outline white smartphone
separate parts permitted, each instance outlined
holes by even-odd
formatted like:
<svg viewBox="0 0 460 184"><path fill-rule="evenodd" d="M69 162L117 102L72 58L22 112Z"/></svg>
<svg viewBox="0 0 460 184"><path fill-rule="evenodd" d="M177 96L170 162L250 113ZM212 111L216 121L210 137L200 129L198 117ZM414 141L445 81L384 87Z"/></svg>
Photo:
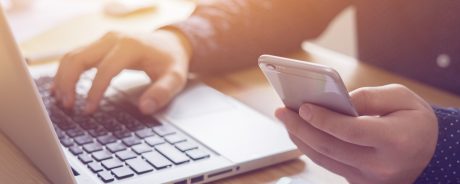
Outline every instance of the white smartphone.
<svg viewBox="0 0 460 184"><path fill-rule="evenodd" d="M339 75L334 69L326 66L303 61L296 60L268 55L263 55L259 57L259 66L271 85L275 90L283 102L286 107L297 112L303 103L310 103L318 105L340 113L352 116L358 116L358 114L351 102L348 92Z"/></svg>

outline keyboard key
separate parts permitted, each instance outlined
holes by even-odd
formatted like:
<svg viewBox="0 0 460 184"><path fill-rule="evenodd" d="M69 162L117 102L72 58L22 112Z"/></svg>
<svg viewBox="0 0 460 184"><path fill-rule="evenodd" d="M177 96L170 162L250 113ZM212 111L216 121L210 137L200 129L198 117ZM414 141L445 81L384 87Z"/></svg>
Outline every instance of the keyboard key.
<svg viewBox="0 0 460 184"><path fill-rule="evenodd" d="M105 183L111 182L114 181L114 177L112 175L109 171L102 171L98 173L98 177Z"/></svg>
<svg viewBox="0 0 460 184"><path fill-rule="evenodd" d="M74 138L74 140L77 144L81 145L88 144L93 142L93 138L87 135L82 135L84 136L81 136Z"/></svg>
<svg viewBox="0 0 460 184"><path fill-rule="evenodd" d="M77 155L84 153L83 152L83 151L80 147L76 146L71 146L73 147L69 147L69 150L72 154Z"/></svg>
<svg viewBox="0 0 460 184"><path fill-rule="evenodd" d="M73 121L81 125L82 125L86 123L98 123L94 121L90 116L86 116L82 114L75 113L73 114L72 115L72 120L75 120Z"/></svg>
<svg viewBox="0 0 460 184"><path fill-rule="evenodd" d="M143 158L145 159L152 165L157 169L162 169L168 167L172 165L172 163L162 155L155 151L151 152L149 152L142 155Z"/></svg>
<svg viewBox="0 0 460 184"><path fill-rule="evenodd" d="M60 139L61 144L66 147L69 147L74 145L74 143L71 139L67 138L62 138L64 139Z"/></svg>
<svg viewBox="0 0 460 184"><path fill-rule="evenodd" d="M56 133L59 139L61 139L65 138L65 133L63 131L56 127L55 130Z"/></svg>
<svg viewBox="0 0 460 184"><path fill-rule="evenodd" d="M92 156L95 160L99 162L104 160L112 158L112 154L109 152L105 150L101 150L103 151L94 152L92 155Z"/></svg>
<svg viewBox="0 0 460 184"><path fill-rule="evenodd" d="M127 165L138 174L143 174L148 172L153 171L153 167L144 160L140 158L135 158L137 159L133 159L126 161Z"/></svg>
<svg viewBox="0 0 460 184"><path fill-rule="evenodd" d="M197 160L209 157L210 155L207 153L199 149L193 149L195 150L190 150L186 152L187 155L194 160Z"/></svg>
<svg viewBox="0 0 460 184"><path fill-rule="evenodd" d="M101 126L98 126L97 128L89 130L88 132L91 136L96 137L107 135L109 133L106 129Z"/></svg>
<svg viewBox="0 0 460 184"><path fill-rule="evenodd" d="M160 153L166 157L176 165L184 163L189 161L189 158L186 156L184 154L174 147L168 144L162 144L155 147L155 149Z"/></svg>
<svg viewBox="0 0 460 184"><path fill-rule="evenodd" d="M112 133L113 135L119 139L123 139L124 138L129 137L131 136L131 132L128 130L119 130L121 131L116 131Z"/></svg>
<svg viewBox="0 0 460 184"><path fill-rule="evenodd" d="M76 124L75 124L71 122L66 121L66 120L62 122L58 123L60 122L57 122L61 120L57 120L52 122L55 123L59 126L58 127L65 131L72 129L77 128Z"/></svg>
<svg viewBox="0 0 460 184"><path fill-rule="evenodd" d="M163 125L159 125L161 126L157 126L153 127L153 131L159 135L162 136L164 136L176 133L174 129L170 127Z"/></svg>
<svg viewBox="0 0 460 184"><path fill-rule="evenodd" d="M133 131L141 130L145 128L146 128L146 126L139 122L135 121L134 123L130 124L125 124L125 127L130 130Z"/></svg>
<svg viewBox="0 0 460 184"><path fill-rule="evenodd" d="M140 154L152 151L154 150L149 146L145 144L137 144L139 145L132 146L131 149L136 153L140 155Z"/></svg>
<svg viewBox="0 0 460 184"><path fill-rule="evenodd" d="M145 116L139 120L145 125L150 128L161 125L161 124L158 120L151 118L153 117L147 116Z"/></svg>
<svg viewBox="0 0 460 184"><path fill-rule="evenodd" d="M107 144L116 142L118 140L112 135L104 135L106 136L101 136L97 138L97 141L102 144L105 145Z"/></svg>
<svg viewBox="0 0 460 184"><path fill-rule="evenodd" d="M89 155L85 154L82 154L78 156L78 158L82 163L86 164L92 162L93 160Z"/></svg>
<svg viewBox="0 0 460 184"><path fill-rule="evenodd" d="M175 143L175 147L181 151L183 152L194 149L198 148L198 146L189 142L181 142L176 144Z"/></svg>
<svg viewBox="0 0 460 184"><path fill-rule="evenodd" d="M88 164L88 168L93 172L95 173L99 172L103 170L103 168L100 164L96 162L93 162Z"/></svg>
<svg viewBox="0 0 460 184"><path fill-rule="evenodd" d="M73 138L79 136L83 135L85 133L79 128L75 128L73 129L67 130L66 132L68 136Z"/></svg>
<svg viewBox="0 0 460 184"><path fill-rule="evenodd" d="M141 129L143 130L139 130L135 132L136 136L137 136L142 139L147 138L145 137L150 137L155 135L153 131L150 129Z"/></svg>
<svg viewBox="0 0 460 184"><path fill-rule="evenodd" d="M171 144L175 144L181 142L186 141L186 138L182 136L177 134L172 134L174 135L170 135L164 136L164 139Z"/></svg>
<svg viewBox="0 0 460 184"><path fill-rule="evenodd" d="M141 140L134 136L130 136L132 137L129 137L122 139L122 141L125 145L130 146L136 145L141 143Z"/></svg>
<svg viewBox="0 0 460 184"><path fill-rule="evenodd" d="M126 150L118 152L117 151L116 155L120 160L124 161L130 159L136 158L137 157L136 153L132 152L134 151L129 150Z"/></svg>
<svg viewBox="0 0 460 184"><path fill-rule="evenodd" d="M103 126L100 125L95 121L91 119L91 121L89 122L84 122L80 124L81 127L86 130L91 130L96 129Z"/></svg>
<svg viewBox="0 0 460 184"><path fill-rule="evenodd" d="M119 142L114 142L116 143L107 144L106 147L110 152L114 153L120 151L125 150L128 148L125 145Z"/></svg>
<svg viewBox="0 0 460 184"><path fill-rule="evenodd" d="M134 176L134 172L129 168L125 166L121 167L120 167L112 170L112 174L118 179L122 179Z"/></svg>
<svg viewBox="0 0 460 184"><path fill-rule="evenodd" d="M113 159L107 159L109 160L102 161L101 165L108 170L113 170L111 169L117 168L123 166L123 162L122 162L116 158L111 158Z"/></svg>
<svg viewBox="0 0 460 184"><path fill-rule="evenodd" d="M97 152L95 151L100 151L104 148L98 143L90 143L92 144L87 144L83 146L83 150L84 150L88 153Z"/></svg>
<svg viewBox="0 0 460 184"><path fill-rule="evenodd" d="M154 146L165 143L165 140L162 138L158 136L153 136L155 137L149 137L145 139L145 142L149 145L153 147Z"/></svg>

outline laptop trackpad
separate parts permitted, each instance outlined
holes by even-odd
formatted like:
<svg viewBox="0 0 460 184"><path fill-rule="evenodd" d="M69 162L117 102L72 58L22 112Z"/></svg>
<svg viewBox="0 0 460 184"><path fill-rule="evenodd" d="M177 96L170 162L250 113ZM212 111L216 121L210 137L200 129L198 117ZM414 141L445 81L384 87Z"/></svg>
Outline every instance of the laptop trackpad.
<svg viewBox="0 0 460 184"><path fill-rule="evenodd" d="M178 96L161 116L197 140L223 156L236 163L240 163L277 154L282 153L288 150L293 150L296 148L289 139L287 133L281 125L251 109L243 105L234 99L228 97L202 84L190 85L182 94Z"/></svg>
<svg viewBox="0 0 460 184"><path fill-rule="evenodd" d="M199 83L194 82L190 82L185 89L180 95L176 96L174 100L165 108L164 113L169 117L175 119L179 119L191 117L197 117L223 111L227 111L233 109L234 107L231 103L227 102L228 98L222 94L218 93L213 89Z"/></svg>

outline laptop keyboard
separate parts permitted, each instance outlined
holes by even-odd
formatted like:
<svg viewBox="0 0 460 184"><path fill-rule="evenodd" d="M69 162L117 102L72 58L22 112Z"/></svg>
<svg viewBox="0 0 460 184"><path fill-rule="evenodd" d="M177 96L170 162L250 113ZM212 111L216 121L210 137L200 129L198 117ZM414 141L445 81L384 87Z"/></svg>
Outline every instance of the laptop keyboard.
<svg viewBox="0 0 460 184"><path fill-rule="evenodd" d="M67 110L59 107L49 90L53 77L39 77L36 81L40 93L61 144L75 156L95 174L105 183L116 181L161 170L173 168L182 165L210 158L211 154L205 149L170 125L162 124L151 116L146 116L139 113L136 107L118 96L104 98L98 111L91 115L83 115L83 109L85 100L82 94L77 95L74 110ZM77 91L88 91L85 86L77 85Z"/></svg>

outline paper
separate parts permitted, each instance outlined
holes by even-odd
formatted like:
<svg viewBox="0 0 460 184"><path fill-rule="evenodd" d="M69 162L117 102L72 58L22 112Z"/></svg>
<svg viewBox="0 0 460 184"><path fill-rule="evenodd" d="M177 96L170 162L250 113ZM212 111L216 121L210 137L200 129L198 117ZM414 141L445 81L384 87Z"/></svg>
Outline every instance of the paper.
<svg viewBox="0 0 460 184"><path fill-rule="evenodd" d="M31 4L27 7L17 10L9 10L6 12L9 23L17 42L22 42L32 38L66 21L79 16L96 12L101 10L102 1L94 0L30 0Z"/></svg>

